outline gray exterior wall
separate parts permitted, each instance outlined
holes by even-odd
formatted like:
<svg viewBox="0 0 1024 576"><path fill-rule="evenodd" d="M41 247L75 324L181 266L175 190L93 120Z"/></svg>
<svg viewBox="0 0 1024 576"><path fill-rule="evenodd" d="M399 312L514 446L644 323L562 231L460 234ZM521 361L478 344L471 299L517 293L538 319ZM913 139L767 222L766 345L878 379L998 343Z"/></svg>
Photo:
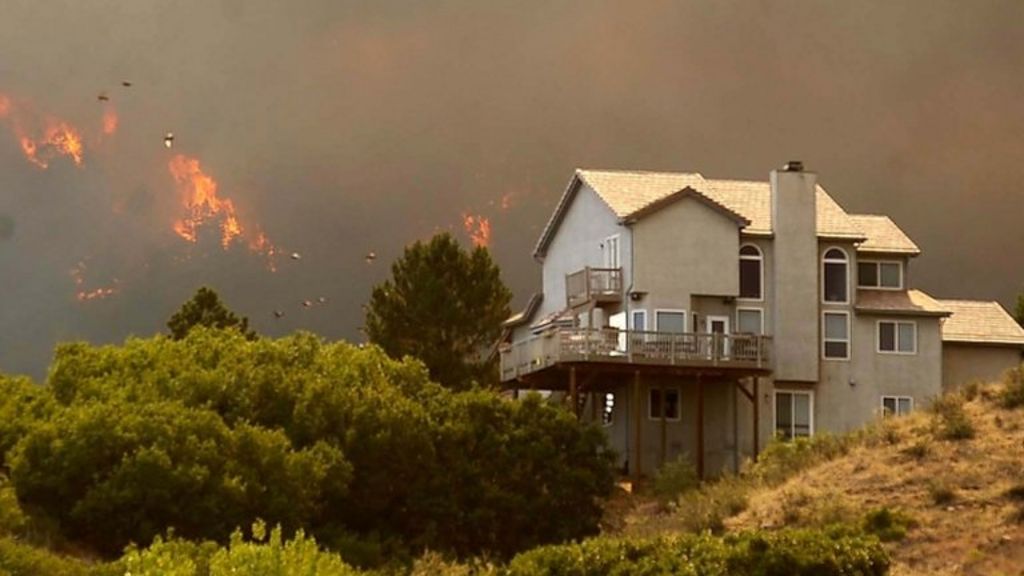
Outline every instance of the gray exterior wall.
<svg viewBox="0 0 1024 576"><path fill-rule="evenodd" d="M628 289L632 272L632 238L630 228L620 225L617 218L611 210L589 186L580 182L580 187L571 203L557 232L548 246L542 267L542 278L544 299L531 321L515 330L513 334L513 341L523 339L530 335L529 325L548 314L566 309L565 275L580 270L587 266L602 267L604 263L602 245L605 239L616 234L620 235L619 246L624 285Z"/></svg>
<svg viewBox="0 0 1024 576"><path fill-rule="evenodd" d="M772 282L776 291L773 299L775 374L776 380L812 382L819 380L818 279L819 260L816 224L816 174L809 172L784 172L772 170L771 174L774 264Z"/></svg>
<svg viewBox="0 0 1024 576"><path fill-rule="evenodd" d="M647 308L649 325L653 330L654 309L682 309L693 312L693 295L737 296L739 289L739 228L736 222L703 202L692 197L685 197L633 224L633 240L635 248L635 267L634 290L648 293L633 308Z"/></svg>
<svg viewBox="0 0 1024 576"><path fill-rule="evenodd" d="M854 317L852 328L852 352L850 361L827 360L822 362L822 380L815 390L815 432L844 432L860 427L880 413L882 396L911 396L914 401L914 409L922 408L942 392L942 346L939 319L935 317L885 315L879 316L862 314ZM881 319L917 322L917 354L878 353L877 324Z"/></svg>
<svg viewBox="0 0 1024 576"><path fill-rule="evenodd" d="M1022 351L1019 347L947 342L943 346L943 363L942 386L944 391L954 391L973 381L988 382L999 381L1007 370L1020 366L1022 359Z"/></svg>

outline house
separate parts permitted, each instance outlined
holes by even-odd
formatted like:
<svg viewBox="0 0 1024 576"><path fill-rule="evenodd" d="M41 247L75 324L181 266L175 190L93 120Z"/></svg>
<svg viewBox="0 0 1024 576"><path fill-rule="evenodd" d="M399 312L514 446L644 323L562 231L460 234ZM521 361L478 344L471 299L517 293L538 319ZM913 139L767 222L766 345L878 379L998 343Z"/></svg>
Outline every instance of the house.
<svg viewBox="0 0 1024 576"><path fill-rule="evenodd" d="M652 473L660 464L682 456L692 458L701 476L737 469L744 458L753 457L774 435L786 438L853 429L882 414L902 414L920 407L945 390L975 378L991 378L1021 362L1024 333L997 303L937 299L911 287L909 265L921 250L888 216L848 214L799 162L790 162L764 182L707 179L697 173L576 170L541 235L533 255L542 265L543 287L520 313L508 319L501 350L501 379L509 389L552 390L563 394L580 418L602 423L624 471L638 477Z"/></svg>

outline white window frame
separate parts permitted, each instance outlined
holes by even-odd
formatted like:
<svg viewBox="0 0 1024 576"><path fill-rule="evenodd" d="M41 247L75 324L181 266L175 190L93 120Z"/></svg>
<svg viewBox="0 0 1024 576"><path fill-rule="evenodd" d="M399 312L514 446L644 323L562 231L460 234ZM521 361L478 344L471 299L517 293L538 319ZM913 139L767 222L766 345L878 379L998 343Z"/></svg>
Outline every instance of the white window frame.
<svg viewBox="0 0 1024 576"><path fill-rule="evenodd" d="M646 309L634 309L630 311L630 330L635 331L648 331L648 315ZM636 319L637 315L641 316L643 320L643 327L638 329L636 326Z"/></svg>
<svg viewBox="0 0 1024 576"><path fill-rule="evenodd" d="M651 397L655 390L662 394L662 401L664 404L664 392L669 391L675 391L678 402L676 412L677 416L675 418L667 416L664 418L668 422L677 422L681 421L682 411L682 395L680 387L673 386L663 387L653 386L648 388L648 417L649 421L661 421L661 414L656 415L652 414L653 404L651 401Z"/></svg>
<svg viewBox="0 0 1024 576"><path fill-rule="evenodd" d="M858 259L857 270L857 287L860 289L879 290L900 291L904 289L905 281L905 270L903 261L899 260L882 260ZM899 284L897 287L881 286L881 264L896 264L899 268ZM862 285L859 270L861 264L870 264L875 266L876 272L877 285Z"/></svg>
<svg viewBox="0 0 1024 576"><path fill-rule="evenodd" d="M899 400L909 400L910 408L908 414L914 411L915 402L913 396L897 395L882 395L880 399L880 413L882 417L895 417L904 416L907 414L899 414ZM897 409L895 413L890 414L886 413L885 402L888 399L896 400L895 401Z"/></svg>
<svg viewBox="0 0 1024 576"><path fill-rule="evenodd" d="M758 307L750 307L738 306L736 310L736 329L739 330L741 323L739 318L742 311L755 311L759 313L760 325L758 335L764 335L765 331L764 327L765 325L765 319L764 308Z"/></svg>
<svg viewBox="0 0 1024 576"><path fill-rule="evenodd" d="M765 302L765 264L764 251L757 245L749 242L740 245L739 260L757 260L759 263L759 285L760 298L750 298L738 297L737 301L754 302ZM744 247L751 247L758 251L758 256L746 256L741 253Z"/></svg>
<svg viewBox="0 0 1024 576"><path fill-rule="evenodd" d="M788 389L778 388L774 390L772 409L772 429L773 435L778 432L777 415L778 395L779 393L794 395L801 394L809 396L809 433L807 437L812 437L815 433L815 394L813 390ZM796 434L792 434L791 439L797 438Z"/></svg>
<svg viewBox="0 0 1024 576"><path fill-rule="evenodd" d="M689 332L687 330L689 317L686 312L687 311L682 309L660 308L656 308L654 311L654 331L661 332L659 314L664 313L681 314L684 318L683 328L685 333Z"/></svg>
<svg viewBox="0 0 1024 576"><path fill-rule="evenodd" d="M881 319L876 321L875 339L876 343L876 352L879 354L912 356L917 354L918 350L918 326L916 321L887 319ZM903 351L899 349L899 326L902 324L909 324L913 326L913 347L912 351ZM894 342L895 350L881 350L881 326L883 323L895 325Z"/></svg>
<svg viewBox="0 0 1024 576"><path fill-rule="evenodd" d="M821 356L824 361L849 361L852 354L852 337L851 316L848 311L840 310L823 310L821 317ZM846 316L846 336L845 340L831 339L827 339L826 319L827 315L841 315ZM841 342L846 341L846 357L830 357L826 355L826 342Z"/></svg>
<svg viewBox="0 0 1024 576"><path fill-rule="evenodd" d="M614 234L604 239L602 244L603 260L603 267L611 269L621 269L621 234ZM609 244L614 242L614 252L609 248ZM612 254L614 254L614 265L609 261Z"/></svg>
<svg viewBox="0 0 1024 576"><path fill-rule="evenodd" d="M850 271L852 261L848 251L839 246L827 246L821 251L820 265L821 283L820 287L821 293L820 299L822 304L829 305L849 305L850 299L851 286L850 288L851 275ZM826 264L838 264L841 263L846 267L845 280L845 300L841 301L834 301L826 300L827 293L826 290ZM825 255L832 250L838 250L844 254L846 260L842 261L836 259L829 259Z"/></svg>

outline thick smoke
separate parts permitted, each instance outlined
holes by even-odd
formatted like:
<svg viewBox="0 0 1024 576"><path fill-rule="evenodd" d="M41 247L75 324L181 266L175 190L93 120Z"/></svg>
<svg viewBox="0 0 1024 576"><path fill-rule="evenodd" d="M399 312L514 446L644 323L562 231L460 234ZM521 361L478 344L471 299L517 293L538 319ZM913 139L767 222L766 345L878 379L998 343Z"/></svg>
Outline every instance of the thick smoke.
<svg viewBox="0 0 1024 576"><path fill-rule="evenodd" d="M926 251L911 267L912 282L936 295L999 299L1007 304L1024 283L1024 226L1020 226L1024 109L1024 4L1010 1L970 4L948 1L789 3L709 0L698 2L368 2L324 0L296 4L265 1L95 2L12 0L0 21L0 91L95 135L103 134L106 108L117 110L117 131L101 140L87 140L82 167L57 157L45 171L27 162L3 119L0 124L0 370L42 374L56 341L81 338L104 342L162 331L165 319L201 284L212 285L261 332L279 334L305 327L331 338L360 339L362 305L405 245L442 229L462 233L465 215L488 217L491 247L520 303L537 287L538 269L528 255L542 225L575 166L699 171L709 177L765 179L770 168L800 158L848 210L890 214ZM275 274L242 244L224 252L216 235L186 244L171 229L182 208L166 163L178 153L199 159L245 223L257 225L287 254L299 251L302 260L282 259ZM116 294L81 302L75 294L114 286ZM301 303L322 296L329 303L306 308ZM175 134L172 151L162 144L168 131Z"/></svg>

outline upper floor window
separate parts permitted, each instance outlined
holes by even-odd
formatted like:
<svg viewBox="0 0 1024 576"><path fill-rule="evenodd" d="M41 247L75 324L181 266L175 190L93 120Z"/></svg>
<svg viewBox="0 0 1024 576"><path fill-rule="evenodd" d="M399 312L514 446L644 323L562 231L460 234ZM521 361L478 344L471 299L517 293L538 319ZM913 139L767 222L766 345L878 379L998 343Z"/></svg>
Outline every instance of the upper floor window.
<svg viewBox="0 0 1024 576"><path fill-rule="evenodd" d="M763 256L758 247L751 245L745 245L740 248L740 287L739 298L758 300L763 299Z"/></svg>
<svg viewBox="0 0 1024 576"><path fill-rule="evenodd" d="M655 310L656 330L660 332L681 333L686 333L686 311L677 310Z"/></svg>
<svg viewBox="0 0 1024 576"><path fill-rule="evenodd" d="M916 344L917 326L915 322L901 321L878 321L878 352L883 353L916 354Z"/></svg>
<svg viewBox="0 0 1024 576"><path fill-rule="evenodd" d="M893 261L858 261L858 287L869 288L903 289L903 268L902 263Z"/></svg>
<svg viewBox="0 0 1024 576"><path fill-rule="evenodd" d="M763 334L763 311L759 308L737 308L737 332L747 334Z"/></svg>
<svg viewBox="0 0 1024 576"><path fill-rule="evenodd" d="M846 253L838 248L832 248L825 252L823 262L823 294L825 302L848 303L848 261Z"/></svg>
<svg viewBox="0 0 1024 576"><path fill-rule="evenodd" d="M619 235L615 235L605 239L603 246L603 251L604 267L611 269L619 268L620 264Z"/></svg>
<svg viewBox="0 0 1024 576"><path fill-rule="evenodd" d="M823 356L827 359L838 359L842 360L849 359L850 341L849 315L845 312L825 312L823 316L824 332L823 345Z"/></svg>

